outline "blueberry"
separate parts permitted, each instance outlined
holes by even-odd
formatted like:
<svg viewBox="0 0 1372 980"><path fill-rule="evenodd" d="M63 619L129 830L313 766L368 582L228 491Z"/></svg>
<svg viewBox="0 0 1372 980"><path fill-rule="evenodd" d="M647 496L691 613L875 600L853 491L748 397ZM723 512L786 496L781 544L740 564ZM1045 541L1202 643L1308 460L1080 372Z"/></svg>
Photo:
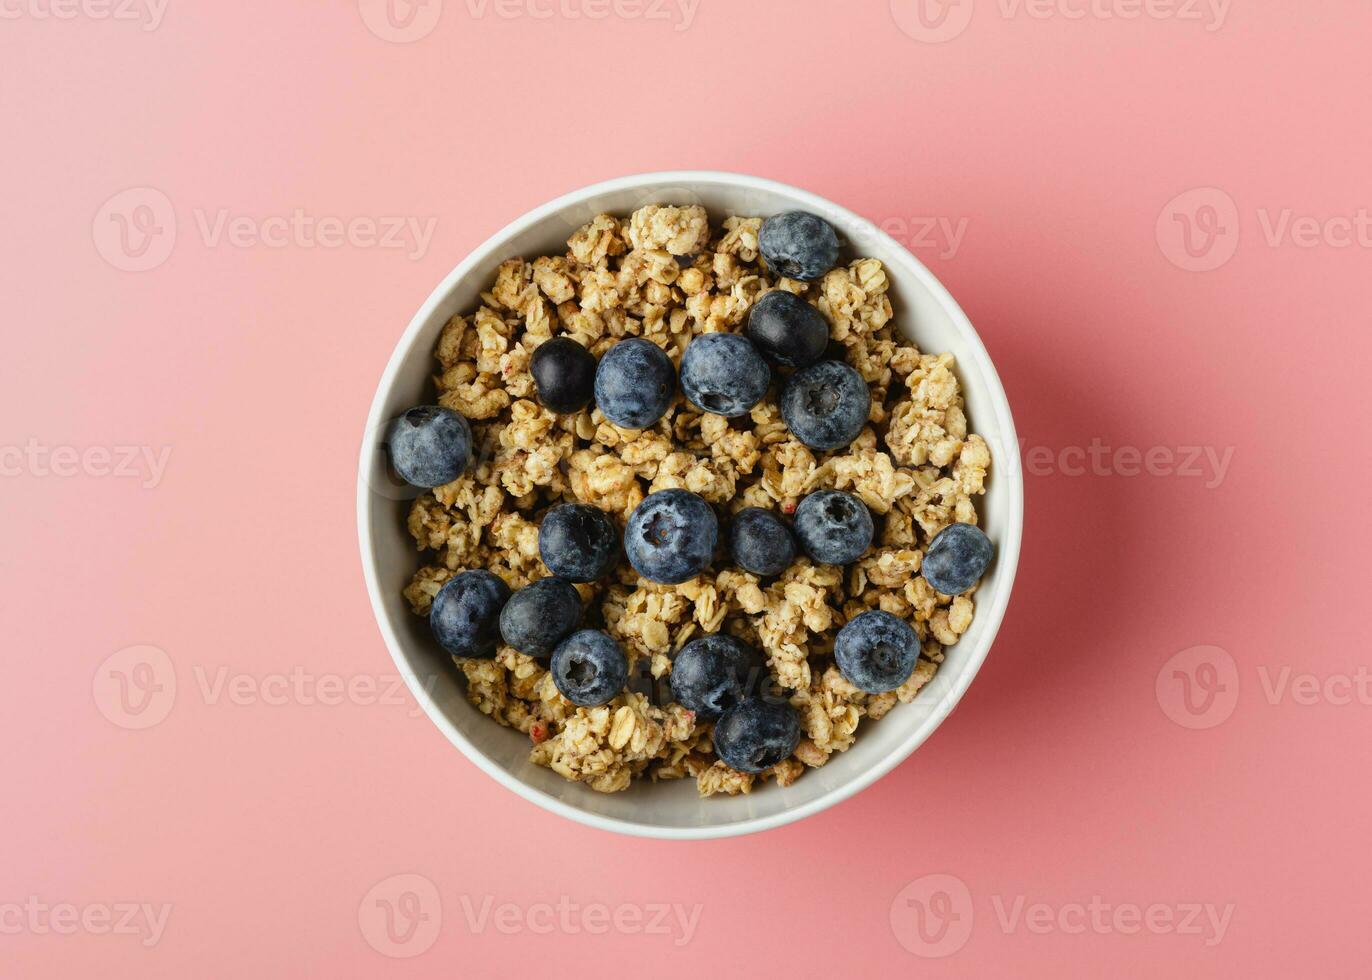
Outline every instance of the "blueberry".
<svg viewBox="0 0 1372 980"><path fill-rule="evenodd" d="M606 513L593 506L575 503L559 504L548 510L540 524L538 542L542 560L552 574L577 582L594 581L609 571L618 557L618 532L613 522Z"/></svg>
<svg viewBox="0 0 1372 980"><path fill-rule="evenodd" d="M799 504L795 513L795 528L802 550L815 561L833 565L847 565L859 559L870 545L874 534L874 522L867 507L856 495L836 490L825 490L809 494Z"/></svg>
<svg viewBox="0 0 1372 980"><path fill-rule="evenodd" d="M900 686L913 673L920 650L918 635L906 622L885 611L873 610L859 614L842 627L836 636L834 648L835 660L844 677L859 689L872 694L884 693Z"/></svg>
<svg viewBox="0 0 1372 980"><path fill-rule="evenodd" d="M635 508L627 523L624 545L629 561L641 576L657 583L678 584L696 576L710 564L718 539L718 521L712 509L699 495L680 489L669 489L652 493Z"/></svg>
<svg viewBox="0 0 1372 980"><path fill-rule="evenodd" d="M594 356L579 343L567 337L558 337L540 344L531 356L530 369L540 403L554 412L566 414L578 412L591 402L594 392L594 382L597 366Z"/></svg>
<svg viewBox="0 0 1372 980"><path fill-rule="evenodd" d="M683 393L693 405L703 411L729 417L743 416L766 395L770 382L770 369L751 341L742 335L725 333L711 333L696 337L687 347L681 361L680 380Z"/></svg>
<svg viewBox="0 0 1372 980"><path fill-rule="evenodd" d="M834 267L838 258L839 243L834 228L819 216L804 211L790 211L775 215L763 221L758 236L759 248L769 267L783 276L804 281L815 281Z"/></svg>
<svg viewBox="0 0 1372 980"><path fill-rule="evenodd" d="M622 428L645 429L660 420L670 406L676 391L676 375L671 360L664 351L649 341L639 337L619 341L603 355L595 372L594 393L596 405L607 419Z"/></svg>
<svg viewBox="0 0 1372 980"><path fill-rule="evenodd" d="M487 659L494 655L499 636L498 623L502 608L510 596L510 589L499 577L486 570L473 570L461 573L446 583L434 598L430 614L430 624L433 634L442 647L454 656Z"/></svg>
<svg viewBox="0 0 1372 980"><path fill-rule="evenodd" d="M465 472L472 458L472 437L468 422L461 414L440 406L423 406L410 409L394 422L390 429L387 439L393 467L405 481L416 487L430 488L450 483Z"/></svg>
<svg viewBox="0 0 1372 980"><path fill-rule="evenodd" d="M592 707L611 701L624 687L628 678L628 665L624 652L616 642L604 632L587 629L574 633L559 644L552 655L550 668L555 685L561 694L574 704L584 707Z"/></svg>
<svg viewBox="0 0 1372 980"><path fill-rule="evenodd" d="M993 556L994 547L987 536L976 526L964 523L953 523L941 530L933 539L922 561L921 573L930 586L943 595L959 595L971 589L984 573Z"/></svg>
<svg viewBox="0 0 1372 980"><path fill-rule="evenodd" d="M870 412L870 392L866 383L852 367L843 362L828 360L818 362L795 372L783 387L780 400L782 414L791 432L809 448L827 451L847 447L861 432Z"/></svg>
<svg viewBox="0 0 1372 980"><path fill-rule="evenodd" d="M801 736L799 720L794 708L787 702L754 697L742 700L724 712L714 728L713 743L716 754L730 767L741 772L760 773L788 758L795 751Z"/></svg>
<svg viewBox="0 0 1372 980"><path fill-rule="evenodd" d="M748 316L746 333L767 359L780 366L800 368L815 362L822 356L829 342L829 327L817 309L800 297L783 290L775 290L764 295L753 305Z"/></svg>
<svg viewBox="0 0 1372 980"><path fill-rule="evenodd" d="M567 579L550 575L517 591L506 603L499 617L500 632L506 644L523 653L545 661L558 643L577 628L582 618L583 610L579 593Z"/></svg>
<svg viewBox="0 0 1372 980"><path fill-rule="evenodd" d="M748 507L734 516L730 529L730 543L734 562L745 570L761 576L772 576L781 574L793 562L796 552L795 540L789 528L772 512L756 507Z"/></svg>
<svg viewBox="0 0 1372 980"><path fill-rule="evenodd" d="M732 635L719 633L700 637L689 642L674 656L669 682L674 699L695 713L700 720L713 720L755 688L763 673L763 660L757 651Z"/></svg>

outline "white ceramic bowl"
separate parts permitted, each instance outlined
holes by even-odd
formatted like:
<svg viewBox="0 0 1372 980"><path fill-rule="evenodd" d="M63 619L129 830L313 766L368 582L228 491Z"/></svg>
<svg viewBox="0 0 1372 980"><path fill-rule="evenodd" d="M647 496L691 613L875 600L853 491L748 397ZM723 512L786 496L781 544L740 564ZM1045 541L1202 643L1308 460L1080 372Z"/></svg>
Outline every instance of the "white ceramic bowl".
<svg viewBox="0 0 1372 980"><path fill-rule="evenodd" d="M600 828L643 836L679 839L727 837L777 827L821 811L870 785L913 752L955 707L989 651L1009 600L1021 543L1023 488L1017 442L1008 401L987 353L964 313L932 274L903 247L865 219L816 195L772 181L738 174L706 171L645 174L606 181L562 196L529 212L483 243L443 280L411 321L384 371L371 409L361 451L358 496L360 546L366 582L378 624L396 664L431 720L468 758L503 785L555 813ZM430 636L426 620L411 614L401 592L420 562L405 523L412 492L395 484L388 473L382 439L387 423L412 405L431 402L432 353L441 329L454 313L472 310L500 262L509 257L560 254L572 232L601 211L624 215L647 203L705 205L715 222L729 214L766 216L793 208L823 214L844 239L845 257L874 256L887 266L896 325L923 350L955 354L972 429L988 440L994 457L987 493L980 507L983 526L997 547L997 558L977 593L975 621L913 704L899 705L879 722L863 724L854 746L784 789L769 782L748 795L698 799L694 780L636 784L623 793L604 795L528 762L529 737L493 723L464 700L461 676Z"/></svg>

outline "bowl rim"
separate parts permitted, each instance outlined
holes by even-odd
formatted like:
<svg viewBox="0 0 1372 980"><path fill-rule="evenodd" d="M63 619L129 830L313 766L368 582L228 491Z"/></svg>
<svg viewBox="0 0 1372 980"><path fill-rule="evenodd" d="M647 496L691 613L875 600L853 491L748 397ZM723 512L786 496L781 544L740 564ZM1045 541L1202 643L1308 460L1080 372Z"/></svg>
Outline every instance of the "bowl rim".
<svg viewBox="0 0 1372 980"><path fill-rule="evenodd" d="M938 728L961 699L990 652L1009 603L1018 566L1023 531L1023 479L1014 424L1007 397L992 360L970 320L942 283L907 249L871 221L817 194L769 178L718 170L683 170L640 173L601 181L572 190L526 212L471 250L436 286L399 337L379 381L366 420L359 455L357 510L360 557L373 616L399 673L429 719L471 762L501 785L550 812L588 826L632 836L677 840L719 839L755 833L800 821L854 796L883 777L911 755ZM506 241L563 210L602 194L667 185L682 188L704 184L783 194L845 226L838 230L850 239L854 227L879 240L908 264L901 274L914 276L967 336L974 359L987 381L1001 449L996 476L1009 484L1005 538L998 544L997 566L1006 583L990 607L976 611L986 630L979 648L973 650L965 666L922 722L885 756L853 778L807 802L773 815L749 818L720 826L674 827L599 815L569 804L513 776L473 744L445 714L428 687L411 670L405 658L402 641L391 624L384 603L370 520L380 498L369 491L370 437L381 426L384 407L402 366L429 319L452 291Z"/></svg>

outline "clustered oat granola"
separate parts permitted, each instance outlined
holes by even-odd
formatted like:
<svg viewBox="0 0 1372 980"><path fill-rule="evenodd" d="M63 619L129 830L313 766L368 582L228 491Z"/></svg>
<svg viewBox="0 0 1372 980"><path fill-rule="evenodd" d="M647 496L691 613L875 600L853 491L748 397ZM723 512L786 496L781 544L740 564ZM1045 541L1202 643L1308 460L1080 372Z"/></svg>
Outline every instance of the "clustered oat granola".
<svg viewBox="0 0 1372 980"><path fill-rule="evenodd" d="M566 255L504 261L478 310L450 320L437 345L439 403L470 420L476 459L465 476L421 494L410 509L408 528L428 558L404 592L415 613L425 615L442 584L466 569L490 569L514 590L548 574L537 548L539 516L552 504L573 500L606 510L621 524L649 492L682 487L712 502L723 517L752 505L791 514L802 496L819 489L846 489L863 500L877 519L877 537L864 557L845 569L800 558L774 581L720 565L678 586L642 580L626 561L606 580L577 586L592 622L622 643L634 674L661 680L671 673L673 653L695 636L723 630L757 647L799 714L804 737L792 756L759 777L731 769L713 756L709 726L682 707L631 688L601 707L577 707L564 698L541 663L502 644L494 659L457 659L472 704L498 722L530 735L533 761L603 793L625 789L636 775L665 780L693 776L702 795L748 793L758 777L788 784L852 745L863 717L875 720L915 697L974 618L973 597L940 595L917 573L931 537L951 522L977 523L974 498L982 493L991 455L985 441L969 431L951 355L921 352L894 329L885 268L876 259L860 258L809 283L773 275L759 255L759 218L730 216L714 229L702 207L646 206L625 219L599 214L570 238ZM772 289L796 293L819 309L850 364L871 387L869 422L852 446L817 454L790 434L771 395L740 420L698 412L679 396L663 420L643 431L617 428L592 407L560 416L540 406L529 369L532 351L554 336L568 335L599 357L622 337L641 336L663 349L676 365L693 335L740 330L755 300ZM851 685L832 663L834 635L852 616L881 609L914 625L922 650L915 672L897 690L872 696Z"/></svg>

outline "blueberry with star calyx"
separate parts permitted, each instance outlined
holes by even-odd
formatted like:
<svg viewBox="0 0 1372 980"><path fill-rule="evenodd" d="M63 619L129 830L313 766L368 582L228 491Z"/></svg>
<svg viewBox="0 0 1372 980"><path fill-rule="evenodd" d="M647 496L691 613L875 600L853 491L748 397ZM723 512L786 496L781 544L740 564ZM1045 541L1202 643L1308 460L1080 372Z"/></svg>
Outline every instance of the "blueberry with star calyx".
<svg viewBox="0 0 1372 980"><path fill-rule="evenodd" d="M809 448L826 451L845 448L857 438L868 419L870 408L870 389L859 373L845 362L827 360L817 362L794 373L783 387L780 400L782 414L790 431Z"/></svg>

